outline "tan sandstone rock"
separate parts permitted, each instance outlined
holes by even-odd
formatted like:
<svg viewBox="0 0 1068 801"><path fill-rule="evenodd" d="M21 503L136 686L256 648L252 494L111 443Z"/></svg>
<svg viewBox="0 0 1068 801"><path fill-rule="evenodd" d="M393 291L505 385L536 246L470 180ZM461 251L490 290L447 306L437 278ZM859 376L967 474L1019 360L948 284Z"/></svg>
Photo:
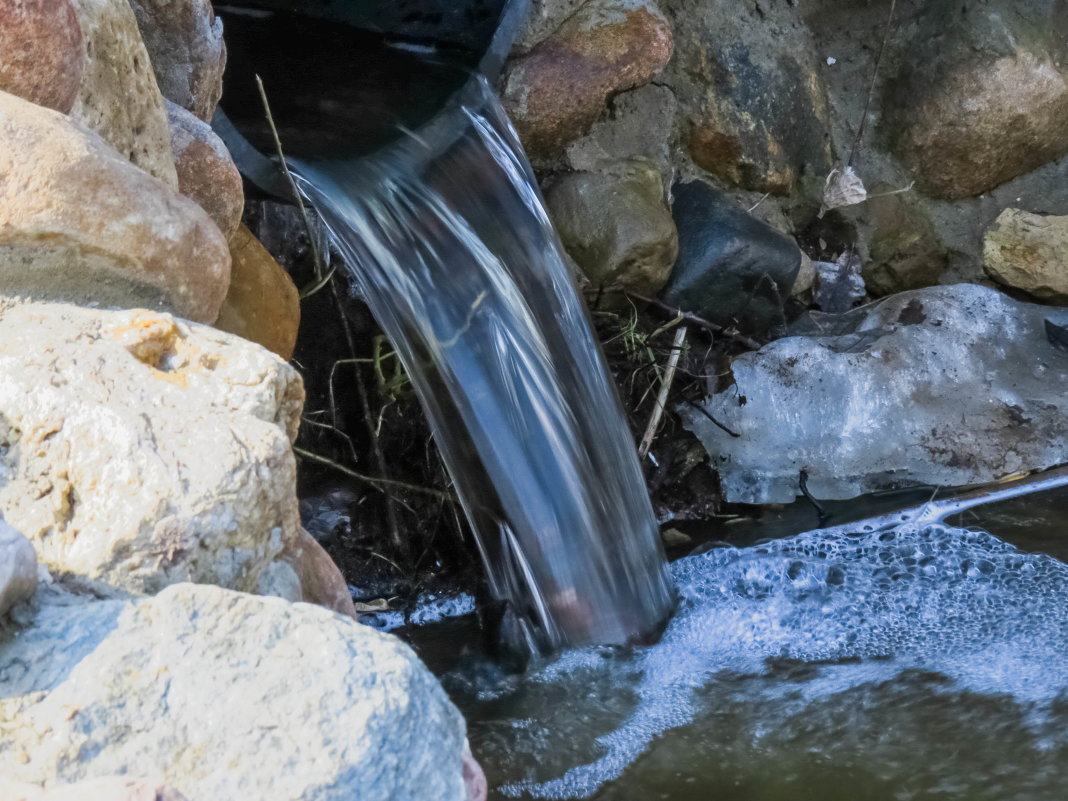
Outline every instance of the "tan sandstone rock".
<svg viewBox="0 0 1068 801"><path fill-rule="evenodd" d="M73 118L99 134L120 153L140 168L174 188L178 185L171 149L167 116L148 54L142 41L133 12L127 0L73 0L82 32L83 50L83 80L70 114Z"/></svg>
<svg viewBox="0 0 1068 801"><path fill-rule="evenodd" d="M298 291L287 273L245 226L241 225L230 243L232 264L230 288L215 324L217 328L260 344L287 360L291 358L296 341L300 320L300 300Z"/></svg>
<svg viewBox="0 0 1068 801"><path fill-rule="evenodd" d="M200 205L214 221L229 242L239 227L244 205L243 182L239 171L221 139L213 132L210 126L177 104L167 100L166 105L170 129L171 145L180 193Z"/></svg>
<svg viewBox="0 0 1068 801"><path fill-rule="evenodd" d="M215 17L210 0L130 0L161 91L165 97L183 107L205 122L210 122L222 93L222 80L226 62L226 50L223 38L222 22Z"/></svg>
<svg viewBox="0 0 1068 801"><path fill-rule="evenodd" d="M230 254L223 235L197 205L129 163L92 132L57 113L4 93L0 93L0 293L131 307L164 308L196 321L213 322L229 285Z"/></svg>
<svg viewBox="0 0 1068 801"><path fill-rule="evenodd" d="M666 19L651 0L628 0L622 3L605 0L590 0L550 36L511 64L504 80L503 100L525 146L536 156L560 150L588 129L602 115L609 94L647 84L667 63L673 52L672 30Z"/></svg>
<svg viewBox="0 0 1068 801"><path fill-rule="evenodd" d="M70 0L0 0L0 89L64 113L71 111L81 84L83 68L81 31L76 14Z"/></svg>
<svg viewBox="0 0 1068 801"><path fill-rule="evenodd" d="M992 227L985 233L984 244L985 269L987 273L998 282L1024 291L1041 300L1068 303L1068 216L1044 216L1017 209L1007 209L1000 214Z"/></svg>
<svg viewBox="0 0 1068 801"><path fill-rule="evenodd" d="M32 545L23 535L0 520L0 618L14 606L31 598L36 590L38 578L37 571L37 559Z"/></svg>
<svg viewBox="0 0 1068 801"><path fill-rule="evenodd" d="M135 593L153 593L175 582L194 581L254 592L269 586L299 600L293 570L278 560L301 537L291 442L296 435L304 395L300 378L292 368L263 349L216 330L145 310L101 311L60 304L0 302L0 443L0 515L30 538L42 563L57 576L67 576L105 592L112 587ZM292 582L279 581L279 572L289 572Z"/></svg>

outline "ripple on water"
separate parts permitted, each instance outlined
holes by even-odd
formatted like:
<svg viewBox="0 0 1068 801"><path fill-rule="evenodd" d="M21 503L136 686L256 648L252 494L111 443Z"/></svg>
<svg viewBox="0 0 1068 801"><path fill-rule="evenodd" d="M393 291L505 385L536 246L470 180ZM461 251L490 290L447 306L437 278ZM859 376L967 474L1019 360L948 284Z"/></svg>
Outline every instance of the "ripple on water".
<svg viewBox="0 0 1068 801"><path fill-rule="evenodd" d="M529 748L533 757L525 777L500 789L508 797L586 798L617 777L662 734L692 722L704 703L729 703L726 688L738 677L748 677L740 693L754 716L766 706L768 721L749 720L751 739L808 707L826 706L826 699L851 697L905 676L919 677L925 692L1007 697L1025 711L1036 749L1068 748L1063 726L1048 726L1049 710L1062 706L1068 684L1068 566L1046 555L1025 553L987 533L928 523L856 534L817 531L744 549L724 548L681 560L672 567L680 596L680 610L657 646L628 655L596 649L568 652L530 677L535 697L570 696L573 708L614 707L587 714L559 736L573 741L566 750L573 766L543 781L552 746L544 733L497 744L503 748ZM607 732L585 745L580 740L598 727ZM783 679L784 666L804 675Z"/></svg>

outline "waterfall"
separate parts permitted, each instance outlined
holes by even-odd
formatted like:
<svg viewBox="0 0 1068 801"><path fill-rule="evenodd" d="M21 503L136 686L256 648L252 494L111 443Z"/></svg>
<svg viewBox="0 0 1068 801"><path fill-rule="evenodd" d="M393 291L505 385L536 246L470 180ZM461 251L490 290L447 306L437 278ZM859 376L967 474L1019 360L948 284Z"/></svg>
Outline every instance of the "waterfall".
<svg viewBox="0 0 1068 801"><path fill-rule="evenodd" d="M519 142L497 99L484 80L473 80L451 119L447 146L433 149L415 132L405 144L370 158L304 160L293 164L303 189L321 215L374 316L391 339L413 382L476 538L493 596L508 606L506 637L513 646L536 654L565 645L632 642L658 630L671 612L674 596L650 502L617 394Z"/></svg>

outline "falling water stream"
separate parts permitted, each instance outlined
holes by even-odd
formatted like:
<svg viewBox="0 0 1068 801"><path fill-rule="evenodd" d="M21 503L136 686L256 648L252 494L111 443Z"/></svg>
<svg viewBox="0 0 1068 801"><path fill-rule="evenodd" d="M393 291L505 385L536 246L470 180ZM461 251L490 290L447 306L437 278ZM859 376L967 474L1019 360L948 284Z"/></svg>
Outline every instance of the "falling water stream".
<svg viewBox="0 0 1068 801"><path fill-rule="evenodd" d="M431 153L415 132L406 146L369 159L304 161L294 164L303 185L353 269L354 282L396 348L416 388L477 539L493 595L508 604L505 635L512 645L537 653L567 644L628 642L660 630L675 601L654 517L616 392L518 141L496 98L484 81L476 82L459 111L460 129L443 152Z"/></svg>

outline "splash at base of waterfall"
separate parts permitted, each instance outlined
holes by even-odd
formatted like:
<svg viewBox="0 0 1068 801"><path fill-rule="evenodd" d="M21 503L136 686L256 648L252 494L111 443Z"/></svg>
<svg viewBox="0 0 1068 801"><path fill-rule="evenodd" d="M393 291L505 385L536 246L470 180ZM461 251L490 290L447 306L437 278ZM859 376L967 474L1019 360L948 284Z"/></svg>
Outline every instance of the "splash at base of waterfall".
<svg viewBox="0 0 1068 801"><path fill-rule="evenodd" d="M872 799L901 798L902 786L944 797L1057 798L1068 774L1068 566L1048 555L1026 553L988 533L924 520L889 526L864 531L865 524L816 531L743 549L721 548L675 562L672 570L681 596L680 609L657 646L633 651L591 648L568 652L535 672L505 698L484 684L470 711L476 752L489 765L500 759L504 796L558 799L583 798L723 798L856 798L860 780ZM636 768L643 783L626 778Z"/></svg>

